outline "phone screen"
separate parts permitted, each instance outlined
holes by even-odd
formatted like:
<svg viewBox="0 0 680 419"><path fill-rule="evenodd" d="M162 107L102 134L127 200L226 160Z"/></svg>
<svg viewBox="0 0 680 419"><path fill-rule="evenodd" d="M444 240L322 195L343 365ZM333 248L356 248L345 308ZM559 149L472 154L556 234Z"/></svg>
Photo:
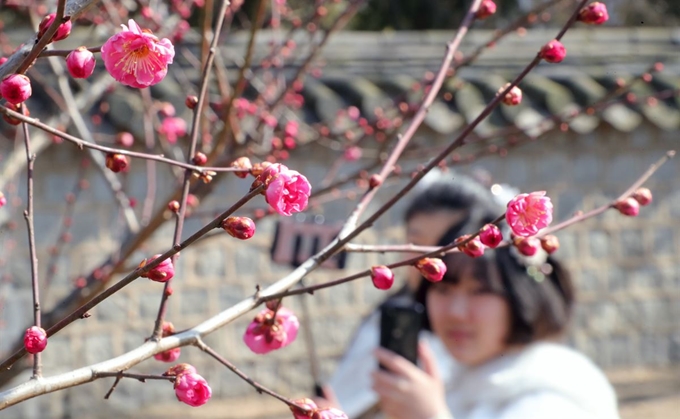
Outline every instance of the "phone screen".
<svg viewBox="0 0 680 419"><path fill-rule="evenodd" d="M381 319L380 346L390 350L400 355L415 364L417 363L418 341L418 336L422 323L425 309L422 304L414 302L399 300L388 301L381 306Z"/></svg>

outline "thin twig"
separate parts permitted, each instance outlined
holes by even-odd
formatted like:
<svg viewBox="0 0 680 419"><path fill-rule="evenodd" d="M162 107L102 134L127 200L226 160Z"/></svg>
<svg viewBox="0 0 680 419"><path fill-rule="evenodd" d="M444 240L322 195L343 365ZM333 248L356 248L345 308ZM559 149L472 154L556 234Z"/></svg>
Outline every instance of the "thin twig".
<svg viewBox="0 0 680 419"><path fill-rule="evenodd" d="M166 158L162 155L155 155L130 151L128 150L103 146L87 142L81 139L54 128L41 122L35 118L28 117L3 106L0 106L0 112L36 127L44 131L57 136L75 144L81 149L85 148L89 148L108 153L114 153L136 158L152 160L176 166L202 174L210 171L219 172L248 172L248 170L229 167L203 167L177 161L172 159Z"/></svg>
<svg viewBox="0 0 680 419"><path fill-rule="evenodd" d="M130 378L135 379L143 383L147 380L162 380L167 381L174 382L176 378L175 376L156 375L145 374L141 374L127 373L121 371L119 372L98 372L92 375L94 379L101 378L110 377L114 377L116 378L114 382L109 390L103 398L108 400L120 381L124 378Z"/></svg>
<svg viewBox="0 0 680 419"><path fill-rule="evenodd" d="M219 354L203 342L201 338L199 337L196 342L196 346L203 351L208 354L242 379L256 389L259 394L267 394L281 401L289 406L300 408L303 410L307 410L296 404L289 399L277 393L258 383L248 376L234 365Z"/></svg>
<svg viewBox="0 0 680 419"><path fill-rule="evenodd" d="M27 208L24 213L24 217L26 221L28 233L29 251L31 262L31 278L33 301L34 325L41 328L41 311L39 290L38 267L38 260L35 241L34 221L33 217L34 213L34 183L33 179L34 165L36 157L31 150L29 129L27 124L22 123L27 162L27 198L28 196ZM41 377L41 353L34 354L33 378L37 378Z"/></svg>
<svg viewBox="0 0 680 419"><path fill-rule="evenodd" d="M230 0L223 0L218 16L213 33L213 37L203 70L198 98L198 102L194 110L190 142L187 158L190 162L196 152L198 140L198 136L200 129L203 105L205 103L212 67L227 9L230 3ZM175 229L173 237L173 247L179 246L182 234L187 204L187 199L190 190L192 174L192 170L186 170L184 178L179 210L176 221ZM167 308L167 302L170 295L169 290L172 278L164 283L164 288L152 336L153 340L158 340L161 336L163 319ZM178 255L173 255L173 265L176 261Z"/></svg>

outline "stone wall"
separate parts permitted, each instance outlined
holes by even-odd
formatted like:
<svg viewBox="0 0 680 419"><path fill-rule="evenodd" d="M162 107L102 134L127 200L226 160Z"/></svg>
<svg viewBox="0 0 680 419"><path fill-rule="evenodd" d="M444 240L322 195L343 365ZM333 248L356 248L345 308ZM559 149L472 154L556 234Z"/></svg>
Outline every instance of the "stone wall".
<svg viewBox="0 0 680 419"><path fill-rule="evenodd" d="M654 203L635 218L626 218L612 211L559 233L562 246L559 254L573 271L580 293L569 341L609 371L642 366L663 367L680 364L680 267L677 258L680 236L680 189L675 185L680 171L680 161L670 161L647 183L654 193ZM623 134L602 126L590 135L561 134L514 150L505 158L489 157L461 170L479 166L491 172L495 180L512 184L524 191L546 189L556 204L556 219L563 219L577 210L594 208L625 190L649 165L678 143L674 134L644 125L633 133ZM289 418L283 405L256 393L245 383L194 348L183 348L180 361L193 363L211 384L215 395L206 407L194 409L173 401L174 396L169 383L122 381L108 402L103 399L113 380L105 380L40 397L3 411L3 418L131 417ZM83 192L75 211L71 243L59 241L65 197L77 181L74 169L84 155L69 145L52 146L36 163L36 222L42 278L46 269L50 246L58 245L63 255L52 286L43 293L47 309L73 288L73 280L103 260L118 245L120 218L117 207L100 174L89 168L90 188ZM275 219L260 221L255 238L241 243L223 234L206 239L181 254L167 317L180 329L188 328L253 293L256 284L269 285L290 270L270 262L269 254ZM150 334L159 301L161 286L141 279L93 310L89 319L76 322L51 339L43 357L47 376L110 358L136 347ZM306 297L313 315L311 322L324 376L329 376L359 320L383 295L364 279ZM240 338L250 315L209 336L206 341L250 376L275 390L291 396L310 395L311 383L308 358L302 335L292 346L267 356L252 355ZM0 353L4 352L30 321L30 277L22 209L0 209L0 224L12 219L17 227L0 231L3 264L0 272L6 280L0 283ZM397 243L403 238L400 224L403 202L358 240L364 243ZM228 175L202 206L207 209L223 209L249 189L249 183ZM332 158L324 148L306 149L315 159L301 158L289 164L314 180L323 177ZM339 277L393 257L353 253L344 272L323 270L310 276L309 283ZM131 259L131 269L136 261L170 246L173 224L168 224ZM130 195L141 201L146 194L145 163L134 161L132 173L124 178ZM352 208L351 201L342 200L326 205L322 212L329 222L342 220ZM173 184L166 166L158 166L157 205L163 205ZM166 366L150 359L133 370L157 374ZM200 227L209 217L195 217L185 224L185 237ZM439 145L448 139L423 131L419 139ZM385 186L378 200L388 199L398 186ZM22 199L24 195L23 173L14 182ZM299 298L286 302L302 316ZM29 378L26 373L12 384ZM11 148L4 143L3 155Z"/></svg>

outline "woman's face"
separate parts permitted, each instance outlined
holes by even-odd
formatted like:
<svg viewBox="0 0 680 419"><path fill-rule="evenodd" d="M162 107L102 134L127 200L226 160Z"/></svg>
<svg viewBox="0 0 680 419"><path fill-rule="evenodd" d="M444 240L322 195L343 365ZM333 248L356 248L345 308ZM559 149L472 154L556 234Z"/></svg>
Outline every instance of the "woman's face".
<svg viewBox="0 0 680 419"><path fill-rule="evenodd" d="M511 316L508 302L502 297L497 294L493 294L484 289L483 284L475 279L472 275L463 275L458 283L454 284L441 282L434 284L428 289L427 297L427 309L430 322L433 331L443 342L451 355L462 364L469 366L478 366L499 356L509 349L507 342L511 325Z"/></svg>

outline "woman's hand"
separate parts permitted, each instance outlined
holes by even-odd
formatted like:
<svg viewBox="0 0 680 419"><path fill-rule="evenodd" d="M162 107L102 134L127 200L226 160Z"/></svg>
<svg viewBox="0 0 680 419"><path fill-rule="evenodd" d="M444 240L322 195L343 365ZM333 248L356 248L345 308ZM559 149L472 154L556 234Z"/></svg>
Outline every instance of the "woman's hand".
<svg viewBox="0 0 680 419"><path fill-rule="evenodd" d="M447 410L444 387L438 372L433 352L423 342L419 346L419 358L423 367L423 371L404 358L384 348L378 348L375 353L379 363L386 367L387 371L381 370L373 372L373 388L380 397L380 404L383 411L390 419L430 419Z"/></svg>

